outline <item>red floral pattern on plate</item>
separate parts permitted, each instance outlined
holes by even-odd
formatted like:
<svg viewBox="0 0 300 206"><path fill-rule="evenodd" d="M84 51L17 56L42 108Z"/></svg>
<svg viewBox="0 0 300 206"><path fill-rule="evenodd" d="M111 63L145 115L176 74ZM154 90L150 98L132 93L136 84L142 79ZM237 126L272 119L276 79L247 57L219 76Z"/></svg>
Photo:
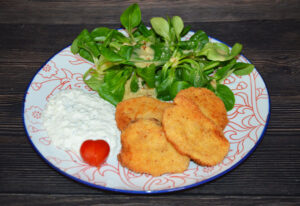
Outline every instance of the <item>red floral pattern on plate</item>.
<svg viewBox="0 0 300 206"><path fill-rule="evenodd" d="M56 66L55 62L51 61L49 61L41 70L39 73L39 75L40 75L44 78L46 79L51 78L51 77L56 75L58 72L58 68Z"/></svg>

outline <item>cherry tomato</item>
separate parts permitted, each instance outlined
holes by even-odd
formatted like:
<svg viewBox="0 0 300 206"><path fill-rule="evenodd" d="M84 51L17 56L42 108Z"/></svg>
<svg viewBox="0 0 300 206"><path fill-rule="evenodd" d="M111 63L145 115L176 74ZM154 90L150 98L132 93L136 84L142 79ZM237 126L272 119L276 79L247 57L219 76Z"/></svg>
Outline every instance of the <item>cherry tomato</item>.
<svg viewBox="0 0 300 206"><path fill-rule="evenodd" d="M103 140L86 140L86 141L82 143L80 150L81 157L82 157L85 162L92 166L99 166L105 161L108 156L110 149L110 148L107 142Z"/></svg>

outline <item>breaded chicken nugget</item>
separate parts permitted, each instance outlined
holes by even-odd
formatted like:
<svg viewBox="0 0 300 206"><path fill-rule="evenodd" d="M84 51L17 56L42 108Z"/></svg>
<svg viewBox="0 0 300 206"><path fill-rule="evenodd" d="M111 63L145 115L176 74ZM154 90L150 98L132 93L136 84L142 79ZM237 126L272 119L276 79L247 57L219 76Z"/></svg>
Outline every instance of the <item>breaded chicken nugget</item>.
<svg viewBox="0 0 300 206"><path fill-rule="evenodd" d="M169 103L160 101L154 98L150 97L142 96L144 97L140 97L128 99L123 101L118 104L116 108L116 112L115 116L118 128L122 131L123 130L124 130L131 121L139 119L145 119L154 118L160 121L161 121L163 112L165 108L169 107L173 104Z"/></svg>
<svg viewBox="0 0 300 206"><path fill-rule="evenodd" d="M166 138L160 122L154 119L141 119L134 122L130 123L122 133L121 136L122 148L118 158L121 164L126 167L135 172L142 173L146 173L155 176L159 176L166 173L178 173L182 172L186 170L189 164L190 159L186 156L182 155L168 142Z"/></svg>
<svg viewBox="0 0 300 206"><path fill-rule="evenodd" d="M217 164L221 162L224 158L228 152L229 148L229 142L224 136L219 126L216 125L213 121L208 118L199 110L197 106L183 96L177 97L176 105L168 108L164 111L162 123L164 131L165 131L167 138L180 153L188 156L197 163L204 166L212 166Z"/></svg>
<svg viewBox="0 0 300 206"><path fill-rule="evenodd" d="M223 129L225 128L228 122L227 113L225 106L222 100L218 97L211 91L205 88L200 88L190 87L190 88L182 90L178 93L174 100L175 104L176 102L178 97L184 96L185 97L189 100L196 104L198 106L202 113L212 120Z"/></svg>

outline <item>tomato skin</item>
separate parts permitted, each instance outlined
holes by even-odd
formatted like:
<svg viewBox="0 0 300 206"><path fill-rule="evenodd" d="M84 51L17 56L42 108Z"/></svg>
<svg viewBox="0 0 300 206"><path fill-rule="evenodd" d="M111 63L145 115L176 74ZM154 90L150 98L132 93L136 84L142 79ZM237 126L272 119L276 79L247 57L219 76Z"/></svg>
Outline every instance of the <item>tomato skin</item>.
<svg viewBox="0 0 300 206"><path fill-rule="evenodd" d="M107 142L103 140L87 140L81 144L80 153L83 160L87 163L92 166L100 166L106 159L107 158L110 151L110 148Z"/></svg>

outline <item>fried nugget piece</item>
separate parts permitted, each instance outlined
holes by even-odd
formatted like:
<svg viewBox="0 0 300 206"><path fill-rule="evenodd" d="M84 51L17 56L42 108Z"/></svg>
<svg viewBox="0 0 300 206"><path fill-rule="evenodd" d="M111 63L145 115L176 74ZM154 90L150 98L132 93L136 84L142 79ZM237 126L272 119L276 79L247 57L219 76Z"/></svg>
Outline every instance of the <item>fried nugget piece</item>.
<svg viewBox="0 0 300 206"><path fill-rule="evenodd" d="M118 104L116 108L116 112L115 116L118 128L122 131L125 129L130 122L139 119L145 119L154 118L160 121L161 121L164 109L169 107L173 104L171 103L163 102L151 97L150 97L142 96L144 97L140 97L128 99L123 101Z"/></svg>
<svg viewBox="0 0 300 206"><path fill-rule="evenodd" d="M183 96L179 96L181 97L177 97L176 105L168 108L164 111L162 123L164 131L165 131L167 138L180 153L188 156L197 163L204 166L212 166L217 164L221 162L224 158L228 152L229 148L229 144L228 140L224 136L222 130L213 121L208 118L199 110L197 106Z"/></svg>
<svg viewBox="0 0 300 206"><path fill-rule="evenodd" d="M211 91L205 88L200 88L190 87L190 88L182 90L178 93L174 100L175 104L176 102L178 97L184 96L185 97L189 100L196 104L198 106L202 113L212 120L223 129L225 128L228 122L227 113L225 106L222 100L218 97Z"/></svg>
<svg viewBox="0 0 300 206"><path fill-rule="evenodd" d="M129 124L126 128L121 135L122 148L118 158L120 162L123 166L128 168L133 171L139 173L146 173L155 176L159 176L166 173L180 173L186 170L189 164L190 160L187 156L182 155L168 142L166 138L160 122L154 119L141 119Z"/></svg>

